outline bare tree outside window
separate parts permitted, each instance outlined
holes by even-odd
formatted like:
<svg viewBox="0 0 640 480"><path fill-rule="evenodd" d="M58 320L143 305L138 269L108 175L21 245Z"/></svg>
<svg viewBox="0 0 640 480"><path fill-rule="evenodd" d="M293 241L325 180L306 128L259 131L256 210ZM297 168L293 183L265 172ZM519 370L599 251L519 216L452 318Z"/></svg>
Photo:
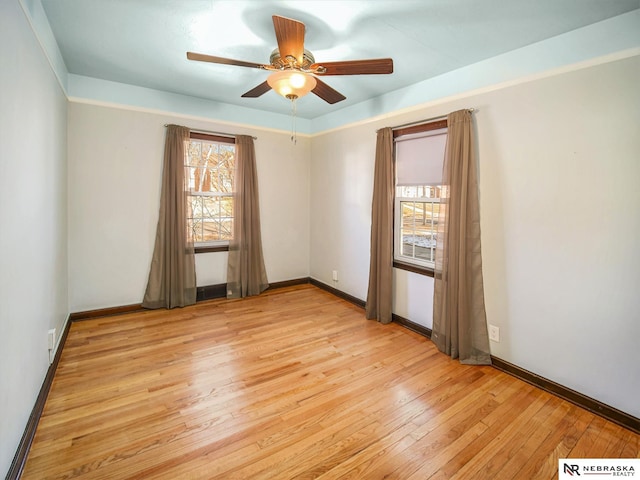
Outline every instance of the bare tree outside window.
<svg viewBox="0 0 640 480"><path fill-rule="evenodd" d="M187 228L191 230L195 244L203 245L229 241L232 237L234 216L233 205L233 175L235 164L235 144L191 138L189 146L186 165L190 189Z"/></svg>

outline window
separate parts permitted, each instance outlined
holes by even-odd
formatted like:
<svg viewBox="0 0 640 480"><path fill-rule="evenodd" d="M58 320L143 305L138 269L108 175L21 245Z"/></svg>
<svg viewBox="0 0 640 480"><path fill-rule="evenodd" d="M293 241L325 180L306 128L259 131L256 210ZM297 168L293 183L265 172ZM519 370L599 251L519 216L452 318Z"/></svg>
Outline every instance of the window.
<svg viewBox="0 0 640 480"><path fill-rule="evenodd" d="M396 179L394 210L394 261L424 269L433 270L435 263L435 253L442 187L442 171L447 130L446 120L416 126L394 132Z"/></svg>
<svg viewBox="0 0 640 480"><path fill-rule="evenodd" d="M187 227L193 236L195 247L219 246L228 245L228 241L232 238L234 216L233 211L233 179L235 160L235 146L233 138L220 137L192 132L187 157L187 171L190 191L188 204L187 221Z"/></svg>

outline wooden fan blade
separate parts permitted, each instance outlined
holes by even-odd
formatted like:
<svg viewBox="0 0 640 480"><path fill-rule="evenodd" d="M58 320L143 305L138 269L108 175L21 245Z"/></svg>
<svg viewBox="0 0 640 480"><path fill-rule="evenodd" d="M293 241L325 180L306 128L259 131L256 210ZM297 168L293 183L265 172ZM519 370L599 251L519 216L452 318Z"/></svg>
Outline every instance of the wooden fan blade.
<svg viewBox="0 0 640 480"><path fill-rule="evenodd" d="M341 101L346 99L346 97L322 81L316 78L317 86L311 91L316 95L324 100L330 104L334 104Z"/></svg>
<svg viewBox="0 0 640 480"><path fill-rule="evenodd" d="M344 61L320 63L313 64L310 68L322 67L326 68L326 72L317 74L322 75L353 75L376 74L389 74L393 73L393 60L390 58L384 58L382 59L356 60L352 61Z"/></svg>
<svg viewBox="0 0 640 480"><path fill-rule="evenodd" d="M298 63L301 65L303 61L304 45L305 25L301 22L281 16L274 15L272 16L280 57L285 61L287 56L291 56L297 59Z"/></svg>
<svg viewBox="0 0 640 480"><path fill-rule="evenodd" d="M191 52L187 52L187 58L190 60L200 61L213 63L230 65L246 67L259 68L264 68L264 65L256 63L237 60L221 57L213 56Z"/></svg>
<svg viewBox="0 0 640 480"><path fill-rule="evenodd" d="M243 94L242 97L247 98L256 98L271 90L271 88L267 82L268 81L265 81L254 88Z"/></svg>

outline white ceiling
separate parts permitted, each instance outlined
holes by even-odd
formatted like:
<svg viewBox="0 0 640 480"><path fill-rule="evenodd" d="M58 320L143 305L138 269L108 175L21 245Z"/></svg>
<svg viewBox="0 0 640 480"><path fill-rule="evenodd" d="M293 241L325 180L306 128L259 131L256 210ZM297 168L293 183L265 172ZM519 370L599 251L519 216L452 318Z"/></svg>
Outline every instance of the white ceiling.
<svg viewBox="0 0 640 480"><path fill-rule="evenodd" d="M392 57L394 61L394 74L388 75L325 77L324 81L347 97L345 101L331 106L312 94L298 100L297 110L300 117L311 119L483 60L640 8L640 0L299 0L292 1L189 0L42 0L42 4L69 73L138 86L267 111L286 114L291 110L289 102L271 91L259 98L241 98L241 94L266 80L268 73L257 69L189 61L184 52L191 51L259 63L269 63L270 52L277 46L271 16L275 14L302 21L306 26L305 47L313 53L317 62Z"/></svg>

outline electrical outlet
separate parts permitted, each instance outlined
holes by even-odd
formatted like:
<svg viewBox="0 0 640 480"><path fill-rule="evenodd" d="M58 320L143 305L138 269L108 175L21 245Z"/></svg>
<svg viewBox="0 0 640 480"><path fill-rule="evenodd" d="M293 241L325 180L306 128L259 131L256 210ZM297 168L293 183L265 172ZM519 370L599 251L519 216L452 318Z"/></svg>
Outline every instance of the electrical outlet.
<svg viewBox="0 0 640 480"><path fill-rule="evenodd" d="M500 342L500 331L499 327L493 325L489 325L489 339L492 341L496 342Z"/></svg>
<svg viewBox="0 0 640 480"><path fill-rule="evenodd" d="M333 281L338 281L338 272L337 270L333 270L332 273L332 277Z"/></svg>
<svg viewBox="0 0 640 480"><path fill-rule="evenodd" d="M56 329L55 328L48 330L47 336L48 346L49 363L51 366L52 362L53 364L56 341Z"/></svg>

